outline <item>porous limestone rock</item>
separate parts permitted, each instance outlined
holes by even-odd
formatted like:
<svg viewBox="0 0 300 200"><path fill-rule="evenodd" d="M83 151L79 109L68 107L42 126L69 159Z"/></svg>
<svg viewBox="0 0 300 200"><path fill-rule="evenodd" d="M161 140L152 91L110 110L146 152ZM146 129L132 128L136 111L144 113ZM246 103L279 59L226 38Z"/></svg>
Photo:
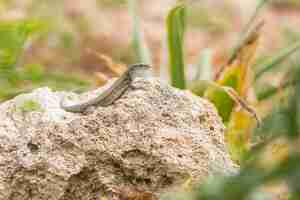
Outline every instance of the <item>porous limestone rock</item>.
<svg viewBox="0 0 300 200"><path fill-rule="evenodd" d="M154 197L163 191L192 177L193 180L200 180L206 177L217 174L229 174L235 171L235 167L226 151L224 140L224 126L214 107L208 101L193 95L189 92L175 89L154 78L148 79L138 79L134 81L131 88L118 100L113 105L106 107L92 107L83 113L70 113L60 109L59 101L67 96L74 96L79 101L83 101L96 95L108 87L113 81L92 92L88 92L79 96L73 93L61 92L54 92L47 88L36 89L32 93L20 95L0 105L0 200L97 200L103 196L114 199L125 199L135 194L144 195Z"/></svg>

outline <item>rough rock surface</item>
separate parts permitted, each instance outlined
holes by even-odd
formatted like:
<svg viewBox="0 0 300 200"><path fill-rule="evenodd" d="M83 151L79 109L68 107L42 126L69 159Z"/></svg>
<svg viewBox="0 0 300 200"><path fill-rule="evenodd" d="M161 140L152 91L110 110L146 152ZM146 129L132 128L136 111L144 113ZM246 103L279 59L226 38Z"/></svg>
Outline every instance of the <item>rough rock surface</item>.
<svg viewBox="0 0 300 200"><path fill-rule="evenodd" d="M227 174L233 172L235 168L226 151L223 137L224 127L214 107L207 101L197 97L188 92L175 89L154 78L145 80L137 79L126 93L112 105L107 107L94 107L81 114L69 113L59 108L59 103L62 98L70 95L82 100L92 97L108 87L112 82L95 91L80 95L63 92L54 92L47 88L40 88L29 94L20 95L15 98L0 105L0 200L97 200L102 196L118 199L124 199L133 193L139 193L145 195L157 195L162 191L191 177L196 180L215 174Z"/></svg>

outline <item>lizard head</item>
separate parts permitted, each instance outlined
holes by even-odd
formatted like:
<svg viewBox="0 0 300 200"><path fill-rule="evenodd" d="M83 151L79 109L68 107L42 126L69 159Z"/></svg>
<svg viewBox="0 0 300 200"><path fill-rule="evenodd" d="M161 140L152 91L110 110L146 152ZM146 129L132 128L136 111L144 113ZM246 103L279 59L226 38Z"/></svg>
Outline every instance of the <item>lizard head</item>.
<svg viewBox="0 0 300 200"><path fill-rule="evenodd" d="M133 79L137 77L147 78L148 77L152 76L152 71L151 69L152 67L146 64L133 64L135 65L131 65L128 67L128 71L131 78Z"/></svg>

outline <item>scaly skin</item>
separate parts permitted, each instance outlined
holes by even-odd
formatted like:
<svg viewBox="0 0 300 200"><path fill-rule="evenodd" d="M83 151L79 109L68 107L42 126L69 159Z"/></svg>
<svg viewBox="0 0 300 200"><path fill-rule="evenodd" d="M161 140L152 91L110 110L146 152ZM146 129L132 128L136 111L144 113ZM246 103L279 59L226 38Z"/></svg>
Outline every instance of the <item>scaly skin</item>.
<svg viewBox="0 0 300 200"><path fill-rule="evenodd" d="M98 96L85 102L79 104L71 105L65 105L63 100L60 102L61 108L69 112L82 112L88 108L90 106L98 105L101 106L105 106L103 107L110 105L115 101L120 98L125 91L130 87L132 81L137 77L146 77L150 74L151 68L150 66L143 64L136 64L128 67L128 69L113 83L111 87L110 87Z"/></svg>

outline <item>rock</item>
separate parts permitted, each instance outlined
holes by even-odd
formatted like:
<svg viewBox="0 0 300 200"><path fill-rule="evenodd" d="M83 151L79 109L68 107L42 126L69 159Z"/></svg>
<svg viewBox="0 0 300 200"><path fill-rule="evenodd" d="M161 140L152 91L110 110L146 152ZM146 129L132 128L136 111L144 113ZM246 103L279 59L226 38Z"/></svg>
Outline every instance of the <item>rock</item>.
<svg viewBox="0 0 300 200"><path fill-rule="evenodd" d="M133 82L133 86L118 100L113 105L106 107L92 107L84 113L68 113L60 108L59 103L62 98L72 95L83 100L94 96L109 86L112 82L97 90L79 96L73 93L59 92L54 92L47 88L40 88L28 94L22 94L0 105L0 200L97 200L103 196L114 199L122 199L131 198L135 195L144 195L152 198L165 190L183 182L191 177L195 180L200 180L206 177L217 174L230 174L236 170L226 150L224 142L224 126L211 103L188 92L175 89L154 78L149 79L138 79Z"/></svg>

